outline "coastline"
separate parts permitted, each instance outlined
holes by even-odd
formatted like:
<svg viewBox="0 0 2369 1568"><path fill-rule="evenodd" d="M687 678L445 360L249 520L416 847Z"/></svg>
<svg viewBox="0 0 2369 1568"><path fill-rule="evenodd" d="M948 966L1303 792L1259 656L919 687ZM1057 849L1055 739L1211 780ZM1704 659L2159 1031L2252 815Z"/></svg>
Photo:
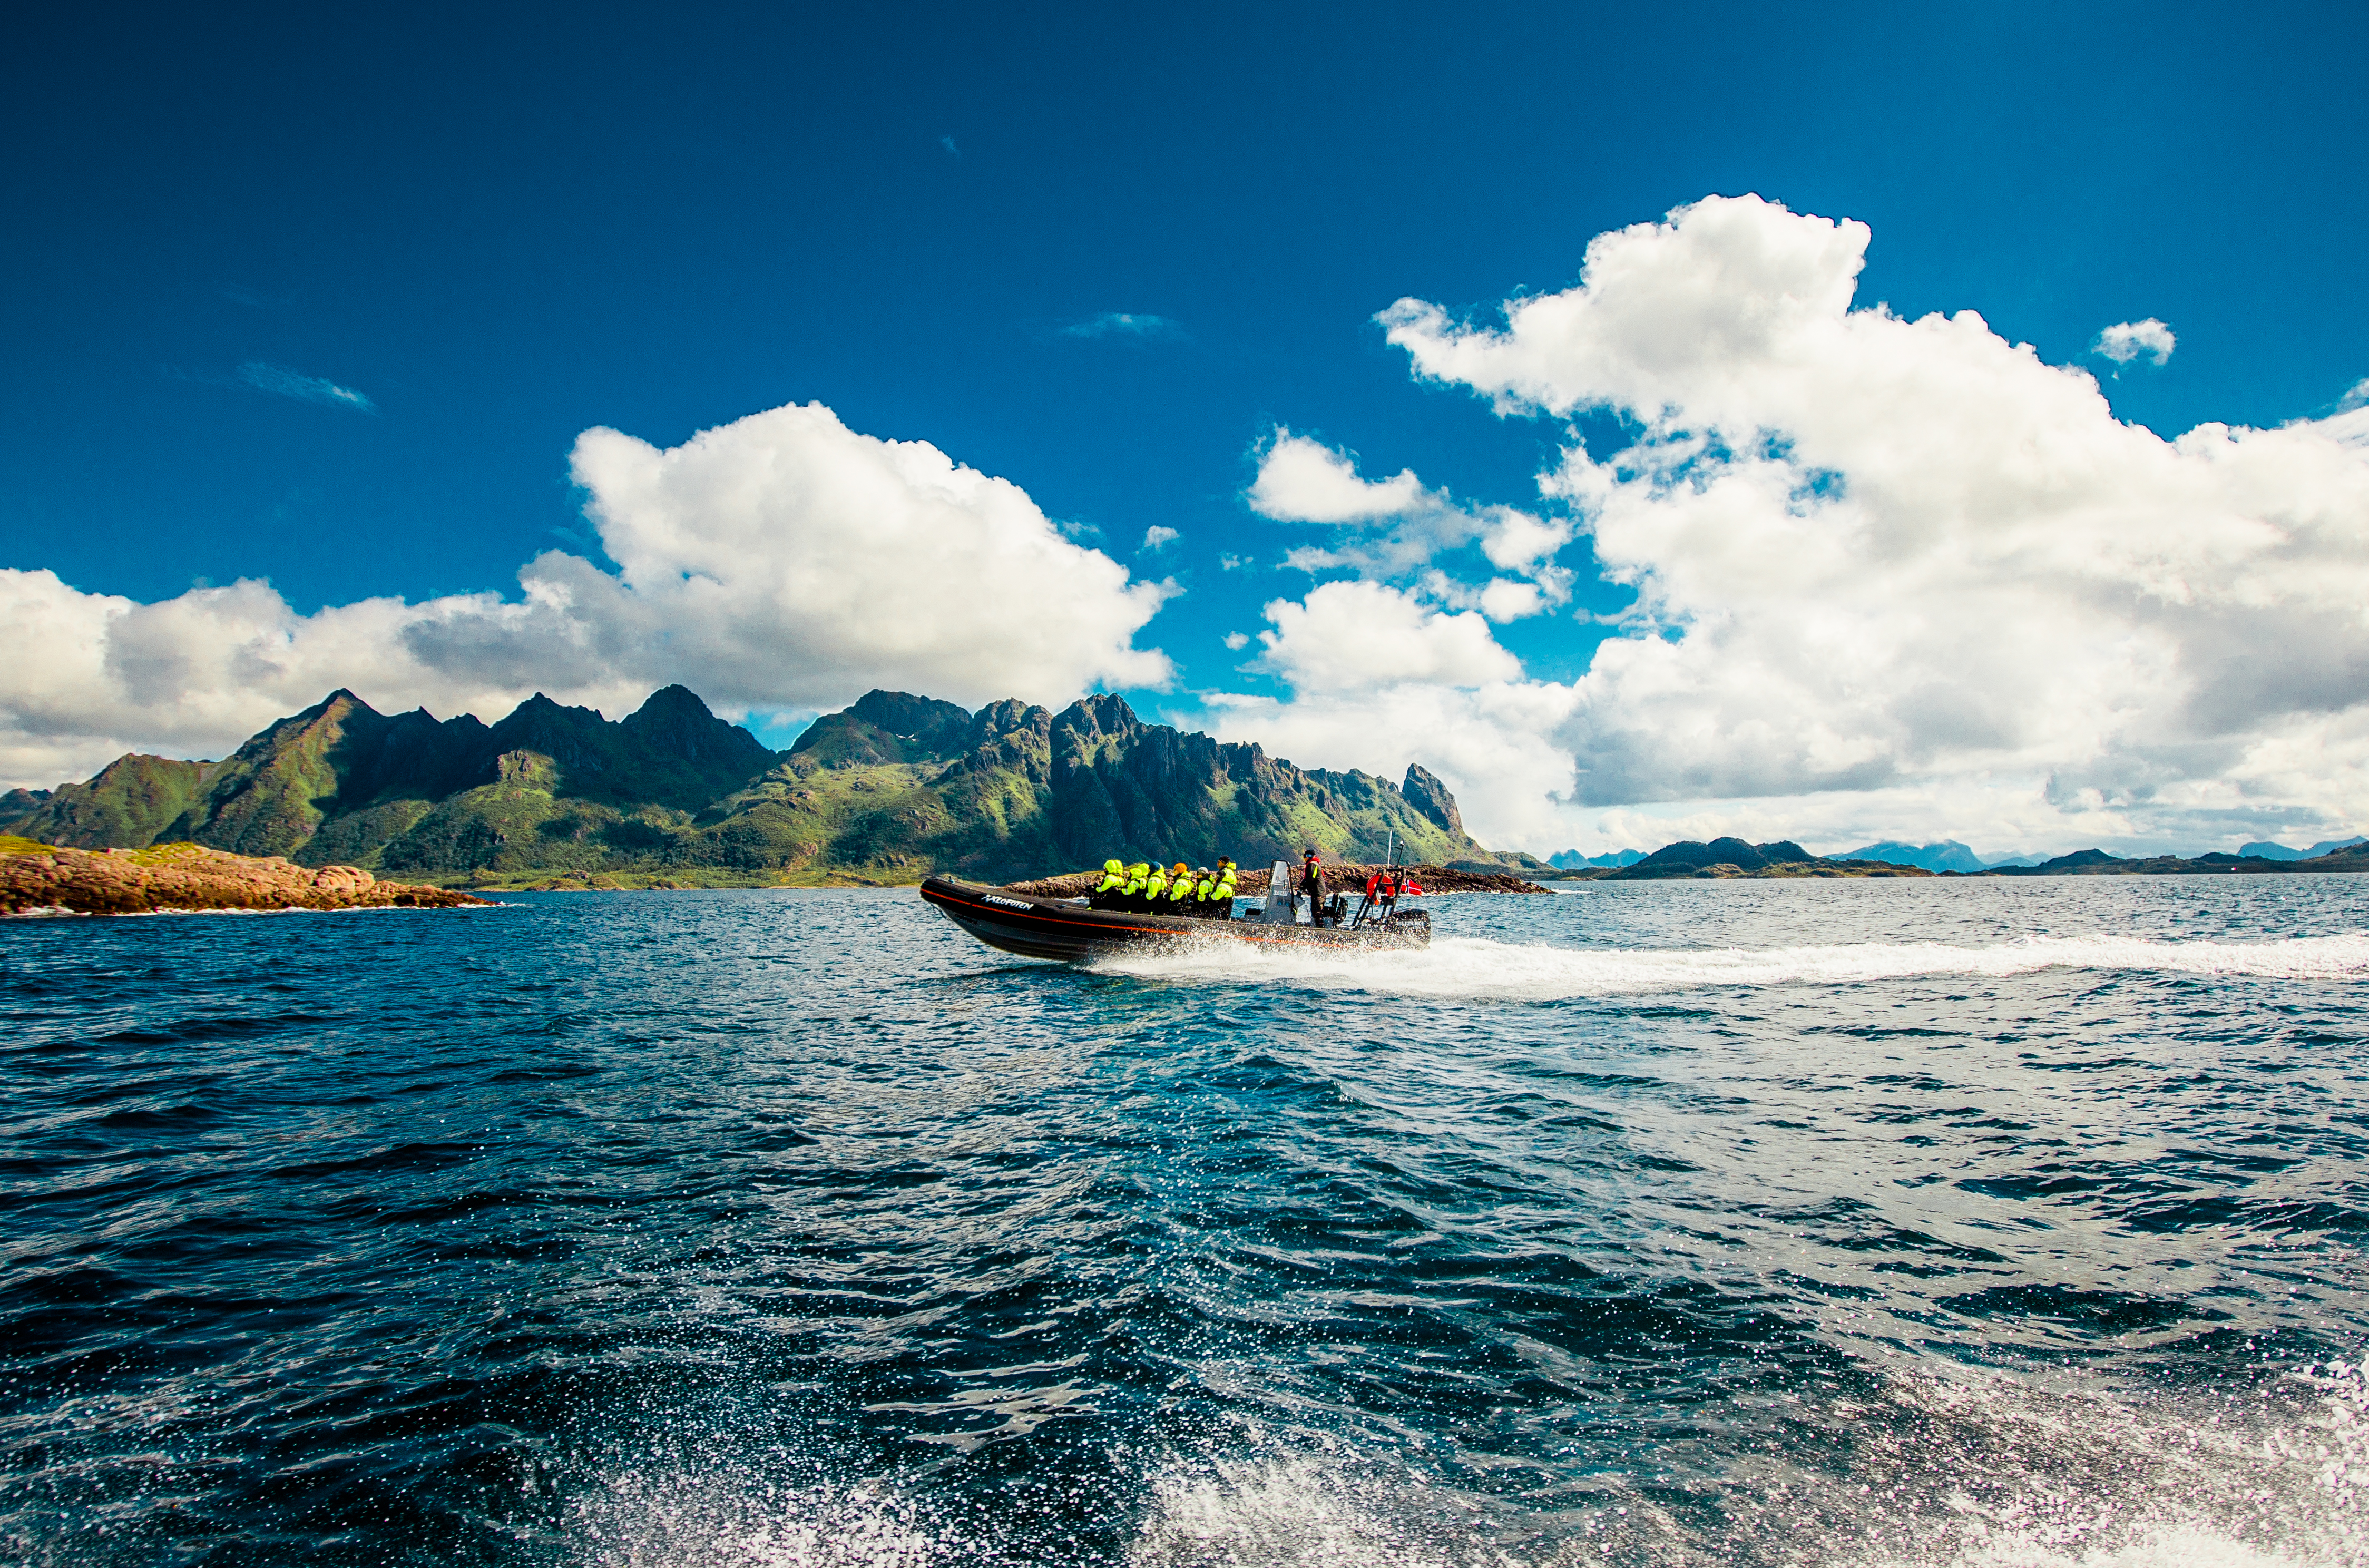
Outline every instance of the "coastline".
<svg viewBox="0 0 2369 1568"><path fill-rule="evenodd" d="M443 888L380 880L368 871L349 866L303 867L279 857L246 857L183 841L138 850L86 851L0 836L0 915L21 917L231 912L333 911L370 909L442 909L491 906L486 898Z"/></svg>

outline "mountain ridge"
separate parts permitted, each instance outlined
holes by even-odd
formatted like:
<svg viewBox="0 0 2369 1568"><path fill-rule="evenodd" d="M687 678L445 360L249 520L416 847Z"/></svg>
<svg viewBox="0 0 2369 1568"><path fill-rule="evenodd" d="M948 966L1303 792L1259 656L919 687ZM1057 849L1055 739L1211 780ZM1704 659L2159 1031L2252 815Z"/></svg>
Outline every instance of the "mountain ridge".
<svg viewBox="0 0 2369 1568"><path fill-rule="evenodd" d="M1465 833L1455 797L1436 777L1412 764L1400 784L1356 771L1303 770L1260 749L1143 721L1116 694L1083 697L1058 713L1007 698L973 712L936 699L879 690L815 721L785 752L773 752L681 686L665 687L620 721L536 694L491 727L472 715L382 715L346 688L263 729L220 762L125 756L83 784L11 795L0 830L81 849L137 848L175 841L312 865L340 864L451 885L910 883L936 869L1002 882L1120 858L1261 863L1314 845L1331 858L1378 859L1392 845L1406 858L1495 873L1544 867L1527 856L1489 853Z"/></svg>
<svg viewBox="0 0 2369 1568"><path fill-rule="evenodd" d="M1788 840L1756 846L1733 838L1708 841L1680 841L1621 866L1593 865L1563 866L1546 875L1569 881L1622 881L1673 878L1913 877L1967 878L2017 876L2311 874L2369 871L2369 841L2339 841L2320 854L2296 860L2213 852L2193 857L2160 856L2124 859L2094 847L2035 862L1994 862L1972 870L1939 869L1906 861L1842 857L1814 857Z"/></svg>

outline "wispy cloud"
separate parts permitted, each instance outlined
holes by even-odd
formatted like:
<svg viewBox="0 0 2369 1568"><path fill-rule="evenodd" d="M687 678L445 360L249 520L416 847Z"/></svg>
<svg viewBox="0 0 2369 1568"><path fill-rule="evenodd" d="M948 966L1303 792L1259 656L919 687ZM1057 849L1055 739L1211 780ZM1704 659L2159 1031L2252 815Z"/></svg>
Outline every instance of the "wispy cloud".
<svg viewBox="0 0 2369 1568"><path fill-rule="evenodd" d="M1141 548L1147 550L1158 552L1181 536L1177 530L1161 525L1152 525L1146 530Z"/></svg>
<svg viewBox="0 0 2369 1568"><path fill-rule="evenodd" d="M1172 318L1147 313L1106 312L1098 315L1065 326L1059 330L1062 336L1083 338L1123 337L1149 339L1182 339L1185 335L1181 324Z"/></svg>
<svg viewBox="0 0 2369 1568"><path fill-rule="evenodd" d="M2135 323L2116 324L2103 328L2092 347L2092 351L2120 365L2126 365L2144 355L2157 367L2166 363L2176 348L2176 337L2163 321L2151 317Z"/></svg>
<svg viewBox="0 0 2369 1568"><path fill-rule="evenodd" d="M251 361L239 365L235 373L240 383L262 392L324 406L372 414L379 412L373 401L365 394L329 380L266 362Z"/></svg>
<svg viewBox="0 0 2369 1568"><path fill-rule="evenodd" d="M948 134L939 137L940 143L949 154L958 159L962 156L961 153L953 137Z"/></svg>
<svg viewBox="0 0 2369 1568"><path fill-rule="evenodd" d="M2338 406L2340 412L2349 413L2369 405L2369 378L2364 378L2353 385L2342 397Z"/></svg>

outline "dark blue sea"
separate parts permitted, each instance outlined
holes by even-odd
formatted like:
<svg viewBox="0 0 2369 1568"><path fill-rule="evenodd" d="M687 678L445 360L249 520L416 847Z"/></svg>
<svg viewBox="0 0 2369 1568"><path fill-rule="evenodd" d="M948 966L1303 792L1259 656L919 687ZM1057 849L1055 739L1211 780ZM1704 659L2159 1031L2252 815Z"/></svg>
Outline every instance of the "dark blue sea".
<svg viewBox="0 0 2369 1568"><path fill-rule="evenodd" d="M905 891L527 895L484 911L17 921L0 927L0 1562L11 1564L1088 1565L2276 1565L2368 1563L2369 878L2295 877L1605 885L1551 897L1437 898L1429 953L1335 957L1222 953L1072 969L990 953Z"/></svg>

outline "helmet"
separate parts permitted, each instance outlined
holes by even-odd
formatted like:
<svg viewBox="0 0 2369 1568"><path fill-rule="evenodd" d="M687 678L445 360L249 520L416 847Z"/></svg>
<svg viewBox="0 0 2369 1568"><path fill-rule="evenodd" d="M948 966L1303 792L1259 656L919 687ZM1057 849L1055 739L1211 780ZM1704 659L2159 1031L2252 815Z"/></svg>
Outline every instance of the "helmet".
<svg viewBox="0 0 2369 1568"><path fill-rule="evenodd" d="M1185 875L1190 871L1187 864L1180 860L1172 869L1172 875Z"/></svg>
<svg viewBox="0 0 2369 1568"><path fill-rule="evenodd" d="M1205 866L1196 868L1195 875L1198 879L1208 879L1211 876L1210 868Z"/></svg>
<svg viewBox="0 0 2369 1568"><path fill-rule="evenodd" d="M1115 858L1104 861L1104 871L1113 873L1118 872L1123 869L1122 863Z"/></svg>

